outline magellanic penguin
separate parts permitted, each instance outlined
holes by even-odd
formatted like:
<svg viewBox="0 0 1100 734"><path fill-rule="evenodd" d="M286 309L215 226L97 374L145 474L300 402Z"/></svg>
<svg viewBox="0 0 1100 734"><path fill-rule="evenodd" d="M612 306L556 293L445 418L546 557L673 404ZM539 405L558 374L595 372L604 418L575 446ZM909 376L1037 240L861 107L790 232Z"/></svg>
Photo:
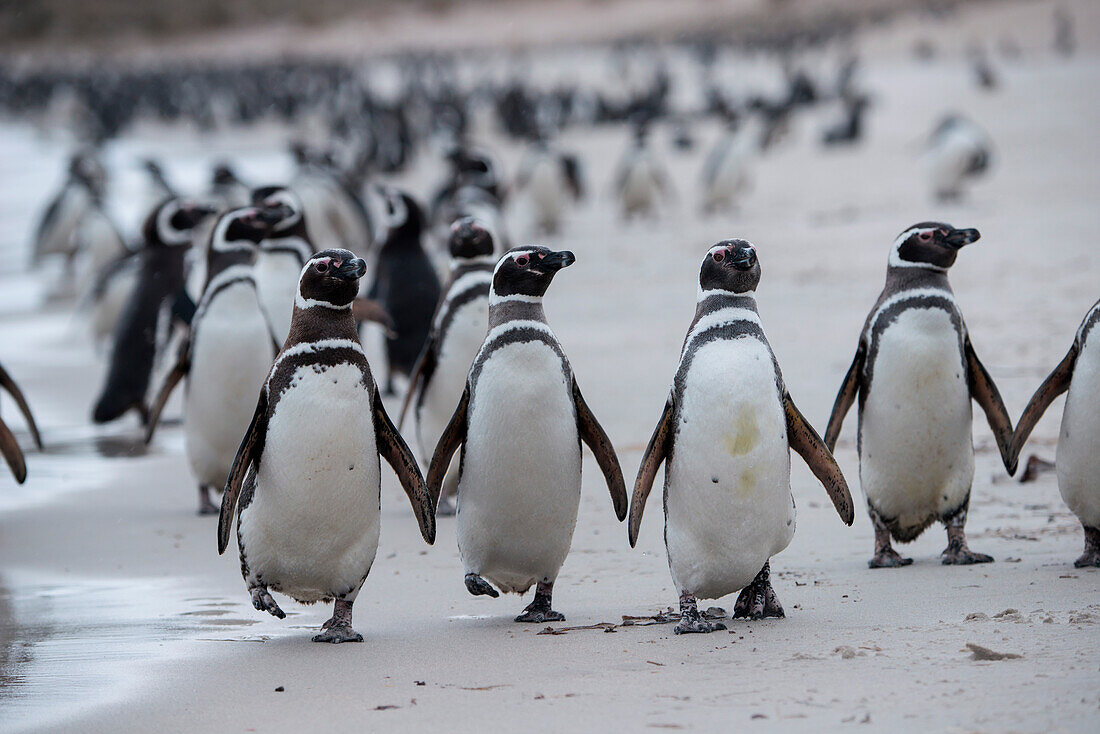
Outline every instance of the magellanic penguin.
<svg viewBox="0 0 1100 734"><path fill-rule="evenodd" d="M636 545L644 507L660 465L665 461L664 507L666 548L670 570L680 596L681 619L675 633L709 632L726 627L701 618L696 598L717 598L741 589L733 616L754 618L785 616L769 580L770 558L787 547L795 531L795 510L790 481L790 448L798 452L825 487L843 521L850 526L854 517L853 501L844 478L830 451L793 403L760 322L754 294L762 273L753 244L736 238L712 246L701 264L696 314L686 337L670 396L644 454L634 488L628 525L630 546Z"/></svg>
<svg viewBox="0 0 1100 734"><path fill-rule="evenodd" d="M138 253L139 265L137 278L115 329L106 382L93 410L93 420L97 423L112 421L134 408L141 414L143 422L148 421L147 395L158 349L168 343L166 326L178 323L187 328L193 315L193 306L185 290L185 258L191 247L195 228L214 213L212 208L176 198L169 198L154 208L143 225L143 249Z"/></svg>
<svg viewBox="0 0 1100 734"><path fill-rule="evenodd" d="M904 543L915 539L937 519L947 527L948 545L941 557L944 564L990 563L993 557L968 550L964 532L974 471L971 399L977 401L984 411L1009 474L1017 468L1008 453L1014 429L997 388L975 352L946 275L962 247L980 238L977 229L958 229L940 222L923 222L906 229L896 238L890 254L885 287L865 322L853 363L847 372L834 405L825 436L825 444L833 451L845 416L858 394L859 404L858 446L861 483L875 531L875 554L869 563L871 568L909 565L913 559L903 558L891 547L891 538Z"/></svg>
<svg viewBox="0 0 1100 734"><path fill-rule="evenodd" d="M281 345L288 334L301 270L316 251L310 239L301 203L293 192L283 186L270 186L257 189L252 193L253 204L263 209L263 216L271 225L271 231L260 243L254 267L254 277L261 304L267 316L276 340Z"/></svg>
<svg viewBox="0 0 1100 734"><path fill-rule="evenodd" d="M464 390L468 373L485 337L489 308L489 293L496 261L493 237L479 220L465 218L453 223L448 242L451 258L450 279L434 318L429 338L413 370L398 426L402 426L408 405L415 399L416 433L421 456L428 463L451 417L456 400ZM454 515L454 507L451 500L457 490L457 466L447 471L443 492L437 506L437 514Z"/></svg>
<svg viewBox="0 0 1100 734"><path fill-rule="evenodd" d="M580 176L580 166L576 157L554 149L545 140L538 140L528 149L516 179L516 191L526 191L534 224L543 233L552 234L558 232L565 209L572 202L579 202L583 196L583 187Z"/></svg>
<svg viewBox="0 0 1100 734"><path fill-rule="evenodd" d="M993 154L993 145L988 135L972 121L959 115L947 115L931 133L925 152L925 158L931 182L933 195L939 201L957 200L964 194L964 186L967 181L981 176L988 170Z"/></svg>
<svg viewBox="0 0 1100 734"><path fill-rule="evenodd" d="M209 489L222 487L233 463L237 445L248 424L254 407L253 396L264 382L278 349L258 298L252 267L258 243L269 234L269 226L259 208L236 209L220 216L207 247L207 282L192 322L189 338L181 347L178 362L168 374L153 406L146 433L146 443L151 439L160 414L174 386L187 375L183 422L186 452L199 489L199 514L216 514L219 508L209 498Z"/></svg>
<svg viewBox="0 0 1100 734"><path fill-rule="evenodd" d="M614 181L614 193L618 197L623 218L628 219L638 216L654 216L658 204L662 197L668 199L672 198L673 190L666 171L659 163L647 144L648 129L642 124L635 129L633 142L620 161Z"/></svg>
<svg viewBox="0 0 1100 734"><path fill-rule="evenodd" d="M432 325L432 320L441 292L439 278L422 243L425 221L420 205L409 195L394 189L386 189L385 196L387 234L378 254L373 282L367 297L379 303L393 320L392 334L387 337L386 348L388 367L385 393L394 394L394 378L396 374L409 376L428 338Z"/></svg>
<svg viewBox="0 0 1100 734"><path fill-rule="evenodd" d="M223 497L218 532L219 554L227 548L239 496L237 531L242 571L255 607L282 619L285 615L269 592L278 591L306 604L335 599L334 614L313 641L337 643L364 639L351 628L353 603L370 570L377 551L380 516L380 455L392 466L413 507L424 539L431 545L435 537L434 507L415 459L387 415L356 332L351 305L367 266L349 250L327 250L314 255L302 270L290 333L260 390L254 415L234 460Z"/></svg>
<svg viewBox="0 0 1100 734"><path fill-rule="evenodd" d="M515 621L540 623L565 619L552 608L553 584L568 553L577 518L581 485L581 440L591 448L609 487L617 519L626 518L627 496L621 470L611 442L584 400L563 350L547 323L541 299L556 272L576 261L572 252L530 246L511 249L501 257L494 271L489 300L488 332L469 372L466 387L434 453L428 474L428 489L435 500L456 449L462 446L458 481L457 538L469 593L499 597L497 590L522 594L537 583L534 600Z"/></svg>
<svg viewBox="0 0 1100 734"><path fill-rule="evenodd" d="M0 420L0 450L16 481L21 484L25 481L27 472L24 455L13 434L1 417ZM24 396L21 390L4 368L0 364L0 386L9 393L22 413L25 419L33 440L38 449L42 450L42 440L36 423Z"/></svg>
<svg viewBox="0 0 1100 734"><path fill-rule="evenodd" d="M1060 492L1067 505L1081 521L1085 536L1084 552L1075 562L1075 567L1100 566L1100 300L1086 315L1067 354L1036 391L1017 423L1009 454L1012 464L1016 463L1022 449L1035 426L1053 400L1068 390L1056 452L1056 467Z"/></svg>

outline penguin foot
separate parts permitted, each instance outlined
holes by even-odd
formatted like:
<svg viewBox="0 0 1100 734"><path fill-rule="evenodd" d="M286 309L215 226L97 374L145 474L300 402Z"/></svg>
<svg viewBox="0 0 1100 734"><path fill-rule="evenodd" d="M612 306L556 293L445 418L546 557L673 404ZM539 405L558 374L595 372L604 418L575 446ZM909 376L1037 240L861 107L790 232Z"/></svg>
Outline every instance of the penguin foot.
<svg viewBox="0 0 1100 734"><path fill-rule="evenodd" d="M456 503L449 497L445 496L440 496L436 509L436 517L448 517L455 516L457 511Z"/></svg>
<svg viewBox="0 0 1100 734"><path fill-rule="evenodd" d="M707 620L698 610L696 599L692 593L686 591L681 593L680 600L680 621L674 629L674 634L707 633L727 629L724 623Z"/></svg>
<svg viewBox="0 0 1100 734"><path fill-rule="evenodd" d="M913 564L913 559L909 558L903 557L891 547L888 547L877 551L873 558L868 561L868 568L893 568L906 566Z"/></svg>
<svg viewBox="0 0 1100 734"><path fill-rule="evenodd" d="M552 595L553 583L538 582L534 599L514 621L519 622L540 623L560 621L565 621L564 615L552 609Z"/></svg>
<svg viewBox="0 0 1100 734"><path fill-rule="evenodd" d="M198 513L200 516L205 515L216 515L220 514L220 506L212 501L210 497L210 487L207 485L200 485L198 490L199 494L199 502Z"/></svg>
<svg viewBox="0 0 1100 734"><path fill-rule="evenodd" d="M965 509L960 515L960 519L951 518L946 522L947 528L948 544L946 549L941 554L941 562L945 565L967 565L994 562L993 556L974 552L968 548L963 528L963 522L965 518Z"/></svg>
<svg viewBox="0 0 1100 734"><path fill-rule="evenodd" d="M473 573L468 573L465 577L465 583L466 587L471 594L476 596L481 595L486 595L495 598L499 597L499 592L480 576Z"/></svg>
<svg viewBox="0 0 1100 734"><path fill-rule="evenodd" d="M347 642L363 642L363 636L348 625L343 624L329 626L328 628L322 627L322 632L316 635L312 639L313 642L324 642L336 644Z"/></svg>
<svg viewBox="0 0 1100 734"><path fill-rule="evenodd" d="M735 604L733 617L757 620L769 617L784 618L785 614L770 583L770 561L765 564L752 583L741 591Z"/></svg>
<svg viewBox="0 0 1100 734"><path fill-rule="evenodd" d="M1085 527L1085 545L1084 552L1074 563L1075 568L1096 567L1100 567L1100 528Z"/></svg>
<svg viewBox="0 0 1100 734"><path fill-rule="evenodd" d="M258 611L265 611L282 620L286 615L273 598L267 588L262 586L250 588L250 592L253 605Z"/></svg>

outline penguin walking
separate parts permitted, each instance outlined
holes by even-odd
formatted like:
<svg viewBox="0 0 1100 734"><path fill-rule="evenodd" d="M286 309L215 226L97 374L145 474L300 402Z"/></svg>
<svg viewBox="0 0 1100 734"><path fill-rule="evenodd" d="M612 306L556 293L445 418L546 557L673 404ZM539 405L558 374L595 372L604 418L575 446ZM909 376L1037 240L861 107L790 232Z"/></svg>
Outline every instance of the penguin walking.
<svg viewBox="0 0 1100 734"><path fill-rule="evenodd" d="M494 270L489 299L488 332L469 372L466 387L434 453L426 480L432 497L437 498L454 453L462 446L458 483L457 536L468 591L474 595L500 596L497 590L521 594L537 583L534 601L516 618L517 622L563 621L564 616L551 608L554 583L568 553L578 513L581 484L581 440L592 450L610 491L616 515L620 521L626 517L627 497L621 470L611 442L584 401L564 351L546 322L542 299L556 272L576 261L572 252L530 246L511 249L501 257Z"/></svg>
<svg viewBox="0 0 1100 734"><path fill-rule="evenodd" d="M270 186L257 189L252 193L253 205L263 208L264 216L271 226L270 232L260 243L253 271L260 302L271 326L276 342L281 345L288 334L301 270L316 251L309 237L301 203L293 192L283 186Z"/></svg>
<svg viewBox="0 0 1100 734"><path fill-rule="evenodd" d="M449 282L433 320L432 330L410 378L407 394L398 423L401 428L408 407L415 401L416 435L421 455L428 463L452 415L455 402L465 389L467 375L484 339L489 311L489 293L496 261L493 238L484 224L472 218L463 218L453 224L448 242L451 258ZM437 505L437 515L454 515L453 499L458 485L457 467L452 466L446 473L442 492Z"/></svg>
<svg viewBox="0 0 1100 734"><path fill-rule="evenodd" d="M1017 423L1009 454L1011 462L1015 464L1023 447L1036 424L1056 397L1068 391L1061 424L1055 462L1061 496L1083 525L1085 538L1084 552L1075 562L1076 567L1100 566L1100 335L1100 300L1086 315L1067 354L1035 392Z"/></svg>
<svg viewBox="0 0 1100 734"><path fill-rule="evenodd" d="M132 409L137 410L145 424L149 417L146 399L158 349L168 343L167 326L179 324L187 328L193 315L193 305L185 290L185 257L191 246L195 228L215 213L213 209L177 198L169 198L153 209L143 225L144 247L137 256L139 262L137 277L116 327L106 381L93 410L93 422L100 423L114 421Z"/></svg>
<svg viewBox="0 0 1100 734"><path fill-rule="evenodd" d="M393 321L392 335L387 336L386 349L388 368L385 394L394 395L394 375L409 376L428 338L432 325L432 320L441 292L439 277L422 244L425 221L421 208L411 196L395 189L387 189L385 198L387 233L378 254L373 282L367 297L382 306Z"/></svg>
<svg viewBox="0 0 1100 734"><path fill-rule="evenodd" d="M975 352L946 275L961 248L980 239L977 229L957 229L941 222L923 222L906 229L896 238L890 254L885 286L865 323L855 356L836 399L824 439L830 451L834 450L845 416L858 394L860 479L875 532L875 554L868 564L872 568L905 566L913 562L894 551L890 538L904 543L914 540L936 519L945 524L949 543L940 558L945 565L993 562L993 557L969 550L964 532L974 471L971 400L977 401L984 411L1009 475L1015 474L1016 462L1008 455L1014 429L997 388Z"/></svg>
<svg viewBox="0 0 1100 734"><path fill-rule="evenodd" d="M631 547L635 547L644 508L660 465L665 462L665 540L670 571L680 595L681 620L675 629L676 634L716 631L725 625L705 621L697 609L697 598L717 598L741 589L734 617L784 617L784 612L770 583L770 558L787 547L795 531L795 509L790 483L790 448L798 452L825 487L844 523L852 525L855 510L847 484L830 451L793 403L761 325L754 295L762 273L753 244L734 238L715 244L701 264L696 314L686 337L670 396L643 456L632 497L628 530Z"/></svg>
<svg viewBox="0 0 1100 734"><path fill-rule="evenodd" d="M184 405L184 431L186 454L199 487L199 514L216 514L219 507L210 500L209 489L222 487L231 468L238 442L248 425L254 407L252 397L262 385L278 349L258 297L252 267L258 243L270 233L261 210L250 207L231 211L219 217L207 249L207 282L192 322L189 340L181 346L179 360L166 379L153 406L146 433L146 443L150 441L164 405L180 378L187 377Z"/></svg>
<svg viewBox="0 0 1100 734"><path fill-rule="evenodd" d="M18 484L22 484L26 478L27 471L23 452L7 424L0 417L0 451ZM11 396L24 417L36 447L42 450L42 441L37 425L26 400L21 390L1 364L0 366L0 387L7 391Z"/></svg>
<svg viewBox="0 0 1100 734"><path fill-rule="evenodd" d="M227 549L235 513L242 572L256 609L286 617L270 593L281 592L303 603L335 600L334 611L313 642L361 642L363 637L351 627L353 603L372 566L377 551L380 517L380 455L391 465L410 500L424 539L431 545L435 537L434 507L415 459L387 415L356 332L350 308L367 265L350 251L329 249L314 255L302 270L290 333L262 386L254 415L244 434L225 485L218 530L219 554Z"/></svg>

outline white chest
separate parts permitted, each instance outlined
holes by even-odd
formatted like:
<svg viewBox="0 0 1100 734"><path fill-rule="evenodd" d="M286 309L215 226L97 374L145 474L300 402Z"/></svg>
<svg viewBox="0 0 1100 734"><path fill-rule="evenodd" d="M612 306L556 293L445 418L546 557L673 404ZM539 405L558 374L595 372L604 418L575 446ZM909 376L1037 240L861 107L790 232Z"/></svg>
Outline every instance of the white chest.
<svg viewBox="0 0 1100 734"><path fill-rule="evenodd" d="M1092 527L1100 527L1100 338L1094 332L1076 359L1072 381L1067 396L1062 420L1056 460L1060 491L1068 506L1086 524Z"/></svg>

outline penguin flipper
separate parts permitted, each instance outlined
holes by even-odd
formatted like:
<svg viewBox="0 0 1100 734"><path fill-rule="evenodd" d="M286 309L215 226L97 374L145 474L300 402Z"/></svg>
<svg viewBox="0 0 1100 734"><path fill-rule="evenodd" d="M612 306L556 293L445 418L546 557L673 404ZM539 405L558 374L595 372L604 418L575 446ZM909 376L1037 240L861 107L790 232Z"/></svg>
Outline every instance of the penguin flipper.
<svg viewBox="0 0 1100 734"><path fill-rule="evenodd" d="M176 363L166 377L149 411L146 421L144 442L147 446L151 441L162 411L173 391L183 377L189 372L190 364L190 340L185 340L180 346Z"/></svg>
<svg viewBox="0 0 1100 734"><path fill-rule="evenodd" d="M426 483L434 506L438 501L443 481L455 452L466 439L467 425L467 414L470 396L469 384L460 398L459 404L442 434L433 454L429 467Z"/></svg>
<svg viewBox="0 0 1100 734"><path fill-rule="evenodd" d="M844 477L830 450L815 430L797 408L788 392L784 397L784 407L786 419L788 445L802 457L812 472L824 486L842 520L850 527L854 521L854 502Z"/></svg>
<svg viewBox="0 0 1100 734"><path fill-rule="evenodd" d="M1079 347L1075 342L1061 362L1054 369L1035 392L1020 417L1013 434L1009 454L1009 460L1012 465L1017 465L1019 456L1027 440L1035 426L1054 399L1069 389L1076 360L1079 353Z"/></svg>
<svg viewBox="0 0 1100 734"><path fill-rule="evenodd" d="M651 491L658 469L667 457L671 442L673 423L673 401L671 395L666 403L660 418L643 455L636 479L629 512L628 536L631 547L635 547L646 502Z"/></svg>
<svg viewBox="0 0 1100 734"><path fill-rule="evenodd" d="M844 420L862 385L862 374L867 351L866 342L861 339L852 363L843 381L835 401L829 420L824 438L825 445L830 452L834 451Z"/></svg>
<svg viewBox="0 0 1100 734"><path fill-rule="evenodd" d="M43 446L39 431L28 404L21 390L4 368L0 364L0 386L8 392L15 401L19 409L25 418L33 439L37 447L41 450Z"/></svg>
<svg viewBox="0 0 1100 734"><path fill-rule="evenodd" d="M379 453L390 464L409 499L416 515L422 536L429 545L434 543L436 533L435 502L426 485L422 474L413 454L386 412L379 392L375 390L373 403L374 425Z"/></svg>
<svg viewBox="0 0 1100 734"><path fill-rule="evenodd" d="M21 484L26 480L26 467L23 454L13 434L4 422L0 419L0 452L9 466L17 482Z"/></svg>
<svg viewBox="0 0 1100 734"><path fill-rule="evenodd" d="M399 431L402 426L413 397L417 392L417 385L422 379L425 389L433 374L437 364L435 343L436 333L433 329L420 354L410 374L405 396L401 409L397 425Z"/></svg>
<svg viewBox="0 0 1100 734"><path fill-rule="evenodd" d="M219 555L224 553L228 545L237 503L249 467L258 460L262 453L266 438L268 417L267 410L267 386L261 389L255 413L235 456L223 493L218 526L218 547Z"/></svg>
<svg viewBox="0 0 1100 734"><path fill-rule="evenodd" d="M620 522L625 519L628 508L628 499L622 471L612 442L587 405L574 377L572 387L579 436L593 453L602 472L610 492L616 517Z"/></svg>
<svg viewBox="0 0 1100 734"><path fill-rule="evenodd" d="M1013 476L1017 468L1017 461L1010 455L1014 432L1012 422L998 390L991 377L978 358L967 335L964 346L968 370L968 378L971 396L982 408L986 415L988 423L994 434L997 445L1008 474Z"/></svg>

